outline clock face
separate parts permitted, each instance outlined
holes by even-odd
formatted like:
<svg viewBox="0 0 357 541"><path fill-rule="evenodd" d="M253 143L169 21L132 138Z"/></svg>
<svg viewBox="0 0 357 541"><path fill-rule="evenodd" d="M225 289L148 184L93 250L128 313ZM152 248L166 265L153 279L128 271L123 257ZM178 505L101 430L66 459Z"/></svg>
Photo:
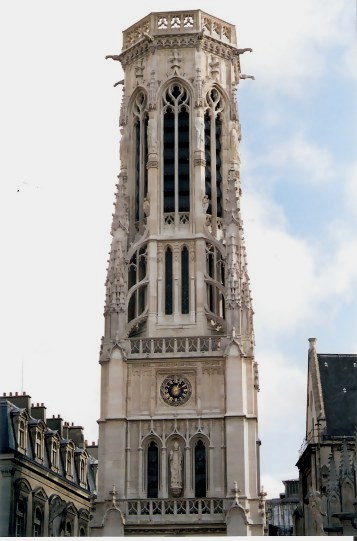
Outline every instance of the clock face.
<svg viewBox="0 0 357 541"><path fill-rule="evenodd" d="M174 406L178 406L183 404L187 402L191 395L192 391L191 385L188 379L177 375L173 375L166 378L163 382L161 386L161 395L164 401L168 404Z"/></svg>

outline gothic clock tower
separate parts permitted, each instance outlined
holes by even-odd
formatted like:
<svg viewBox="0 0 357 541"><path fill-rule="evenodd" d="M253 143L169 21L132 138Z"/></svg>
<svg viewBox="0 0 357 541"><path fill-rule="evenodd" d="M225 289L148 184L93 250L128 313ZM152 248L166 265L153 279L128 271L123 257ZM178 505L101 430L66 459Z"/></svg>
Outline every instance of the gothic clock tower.
<svg viewBox="0 0 357 541"><path fill-rule="evenodd" d="M264 524L264 495L259 492L259 446L257 410L258 371L254 356L253 317L240 208L239 148L240 130L235 92L240 77L240 55L248 49L237 49L235 27L199 10L164 13L152 13L123 32L123 51L108 58L120 61L125 74L121 112L120 168L112 227L112 240L106 285L105 330L101 350L101 407L99 423L99 490L93 522L93 535L262 535Z"/></svg>

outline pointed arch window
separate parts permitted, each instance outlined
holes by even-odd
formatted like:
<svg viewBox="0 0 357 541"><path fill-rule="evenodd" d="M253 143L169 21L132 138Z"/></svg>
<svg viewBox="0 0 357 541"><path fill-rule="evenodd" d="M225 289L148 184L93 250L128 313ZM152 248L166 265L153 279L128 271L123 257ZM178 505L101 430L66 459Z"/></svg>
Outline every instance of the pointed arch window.
<svg viewBox="0 0 357 541"><path fill-rule="evenodd" d="M143 202L148 190L148 181L146 165L148 158L148 150L147 133L148 123L147 102L145 92L139 92L136 97L133 106L133 110L134 124L133 128L134 146L134 172L135 180L134 184L135 188L134 201L134 210L135 222L140 222L144 219Z"/></svg>
<svg viewBox="0 0 357 541"><path fill-rule="evenodd" d="M188 93L184 87L176 82L170 85L163 98L163 163L164 167L163 176L163 205L165 224L183 224L187 223L189 219L190 203L190 102Z"/></svg>
<svg viewBox="0 0 357 541"><path fill-rule="evenodd" d="M205 159L206 163L205 172L205 193L210 201L206 213L211 216L211 226L213 234L217 236L217 229L221 229L222 209L222 159L221 146L222 124L222 112L224 104L221 95L217 89L213 88L208 93L206 97L206 104L207 106L204 118L205 134Z"/></svg>
<svg viewBox="0 0 357 541"><path fill-rule="evenodd" d="M152 440L148 446L147 453L147 498L158 498L159 476L159 457L158 448L157 444Z"/></svg>
<svg viewBox="0 0 357 541"><path fill-rule="evenodd" d="M194 461L195 483L195 498L202 498L206 497L207 483L207 477L206 454L206 447L203 441L200 439L195 443L194 454Z"/></svg>

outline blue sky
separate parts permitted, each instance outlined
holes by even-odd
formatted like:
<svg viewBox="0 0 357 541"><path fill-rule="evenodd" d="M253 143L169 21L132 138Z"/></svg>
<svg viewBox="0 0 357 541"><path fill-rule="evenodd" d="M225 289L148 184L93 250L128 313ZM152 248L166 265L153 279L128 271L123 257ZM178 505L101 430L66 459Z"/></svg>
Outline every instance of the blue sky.
<svg viewBox="0 0 357 541"><path fill-rule="evenodd" d="M155 1L149 5L140 0L123 14L121 1L108 0L104 3L87 0L54 2L17 0L2 6L0 25L1 76L0 129L2 156L0 164L0 223L2 234L2 278L0 286L1 350L6 369L2 371L2 392L27 390L35 402L45 402L49 415L61 413L67 421L84 425L88 441L96 440L99 411L99 378L98 352L103 328L104 287L118 160L120 88L112 85L123 77L119 65L103 58L121 50L121 31L151 11L167 10L167 2ZM263 483L271 497L283 489L281 480L298 476L295 466L305 430L305 404L308 337L315 336L319 353L357 353L357 302L356 13L356 2L328 0L240 0L234 3L207 1L199 6L186 2L180 8L202 9L236 25L239 47L253 47L253 53L242 56L242 71L257 79L241 81L237 92L243 136L241 148L242 209L255 314L256 356L260 369L260 427Z"/></svg>

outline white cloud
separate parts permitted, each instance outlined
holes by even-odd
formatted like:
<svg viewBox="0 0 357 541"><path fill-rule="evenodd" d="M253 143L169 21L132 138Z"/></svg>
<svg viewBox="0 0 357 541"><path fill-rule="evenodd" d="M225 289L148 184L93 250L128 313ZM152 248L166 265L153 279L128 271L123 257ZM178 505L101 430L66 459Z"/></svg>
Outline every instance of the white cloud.
<svg viewBox="0 0 357 541"><path fill-rule="evenodd" d="M313 253L307 242L286 232L280 208L271 202L266 195L255 194L246 194L242 205L245 215L255 217L245 220L249 268L252 285L254 309L259 316L259 321L264 327L264 334L286 330L293 330L299 322L306 318L310 310L310 300L313 296L315 276Z"/></svg>
<svg viewBox="0 0 357 541"><path fill-rule="evenodd" d="M286 215L283 208L275 203L267 193L251 190L245 193L242 203L242 213L248 218L244 220L254 309L257 314L255 320L257 333L263 333L263 337L267 340L278 333L295 331L303 324L319 321L331 322L343 302L356 298L357 284L357 241L355 237L355 225L348 214L342 215L335 221L326 224L325 236L312 241L313 233L307 238L302 238L288 231ZM353 206L350 201L357 195L353 175L347 181L343 178L339 180L342 186L346 183L346 204ZM307 151L310 161L303 162L304 167L311 167L319 154L317 147L316 153ZM331 169L331 175L338 174ZM302 154L298 155L300 164Z"/></svg>
<svg viewBox="0 0 357 541"><path fill-rule="evenodd" d="M260 413L260 424L266 433L277 428L280 433L284 431L285 436L299 425L300 428L300 440L304 435L304 421L306 402L306 369L301 367L301 359L290 359L286 356L277 348L271 350L267 350L263 348L257 350L257 359L259 362L259 377L261 384L261 389L259 395ZM291 424L292 419L294 419L294 428Z"/></svg>
<svg viewBox="0 0 357 541"><path fill-rule="evenodd" d="M351 295L356 296L357 278L357 239L346 237L340 246L337 246L336 252L331 254L331 259L324 269L316 283L316 300L326 301L327 297L341 301L351 299Z"/></svg>
<svg viewBox="0 0 357 541"><path fill-rule="evenodd" d="M308 83L310 93L322 75L335 68L330 62L330 54L336 47L344 49L350 46L352 23L351 18L352 6L330 0L301 0L297 2L281 0L274 0L267 2L252 0L242 11L239 16L238 31L240 46L251 46L255 54L248 57L244 56L242 62L244 69L253 73L260 82L258 91L264 93L273 91L293 96L304 95Z"/></svg>
<svg viewBox="0 0 357 541"><path fill-rule="evenodd" d="M265 158L263 156L263 161L272 165L282 167L288 165L292 171L300 170L303 174L301 178L302 181L321 183L328 182L336 178L337 174L336 167L330 152L326 148L322 148L317 144L311 141L308 141L302 133L296 133L291 137L282 142L276 143Z"/></svg>

